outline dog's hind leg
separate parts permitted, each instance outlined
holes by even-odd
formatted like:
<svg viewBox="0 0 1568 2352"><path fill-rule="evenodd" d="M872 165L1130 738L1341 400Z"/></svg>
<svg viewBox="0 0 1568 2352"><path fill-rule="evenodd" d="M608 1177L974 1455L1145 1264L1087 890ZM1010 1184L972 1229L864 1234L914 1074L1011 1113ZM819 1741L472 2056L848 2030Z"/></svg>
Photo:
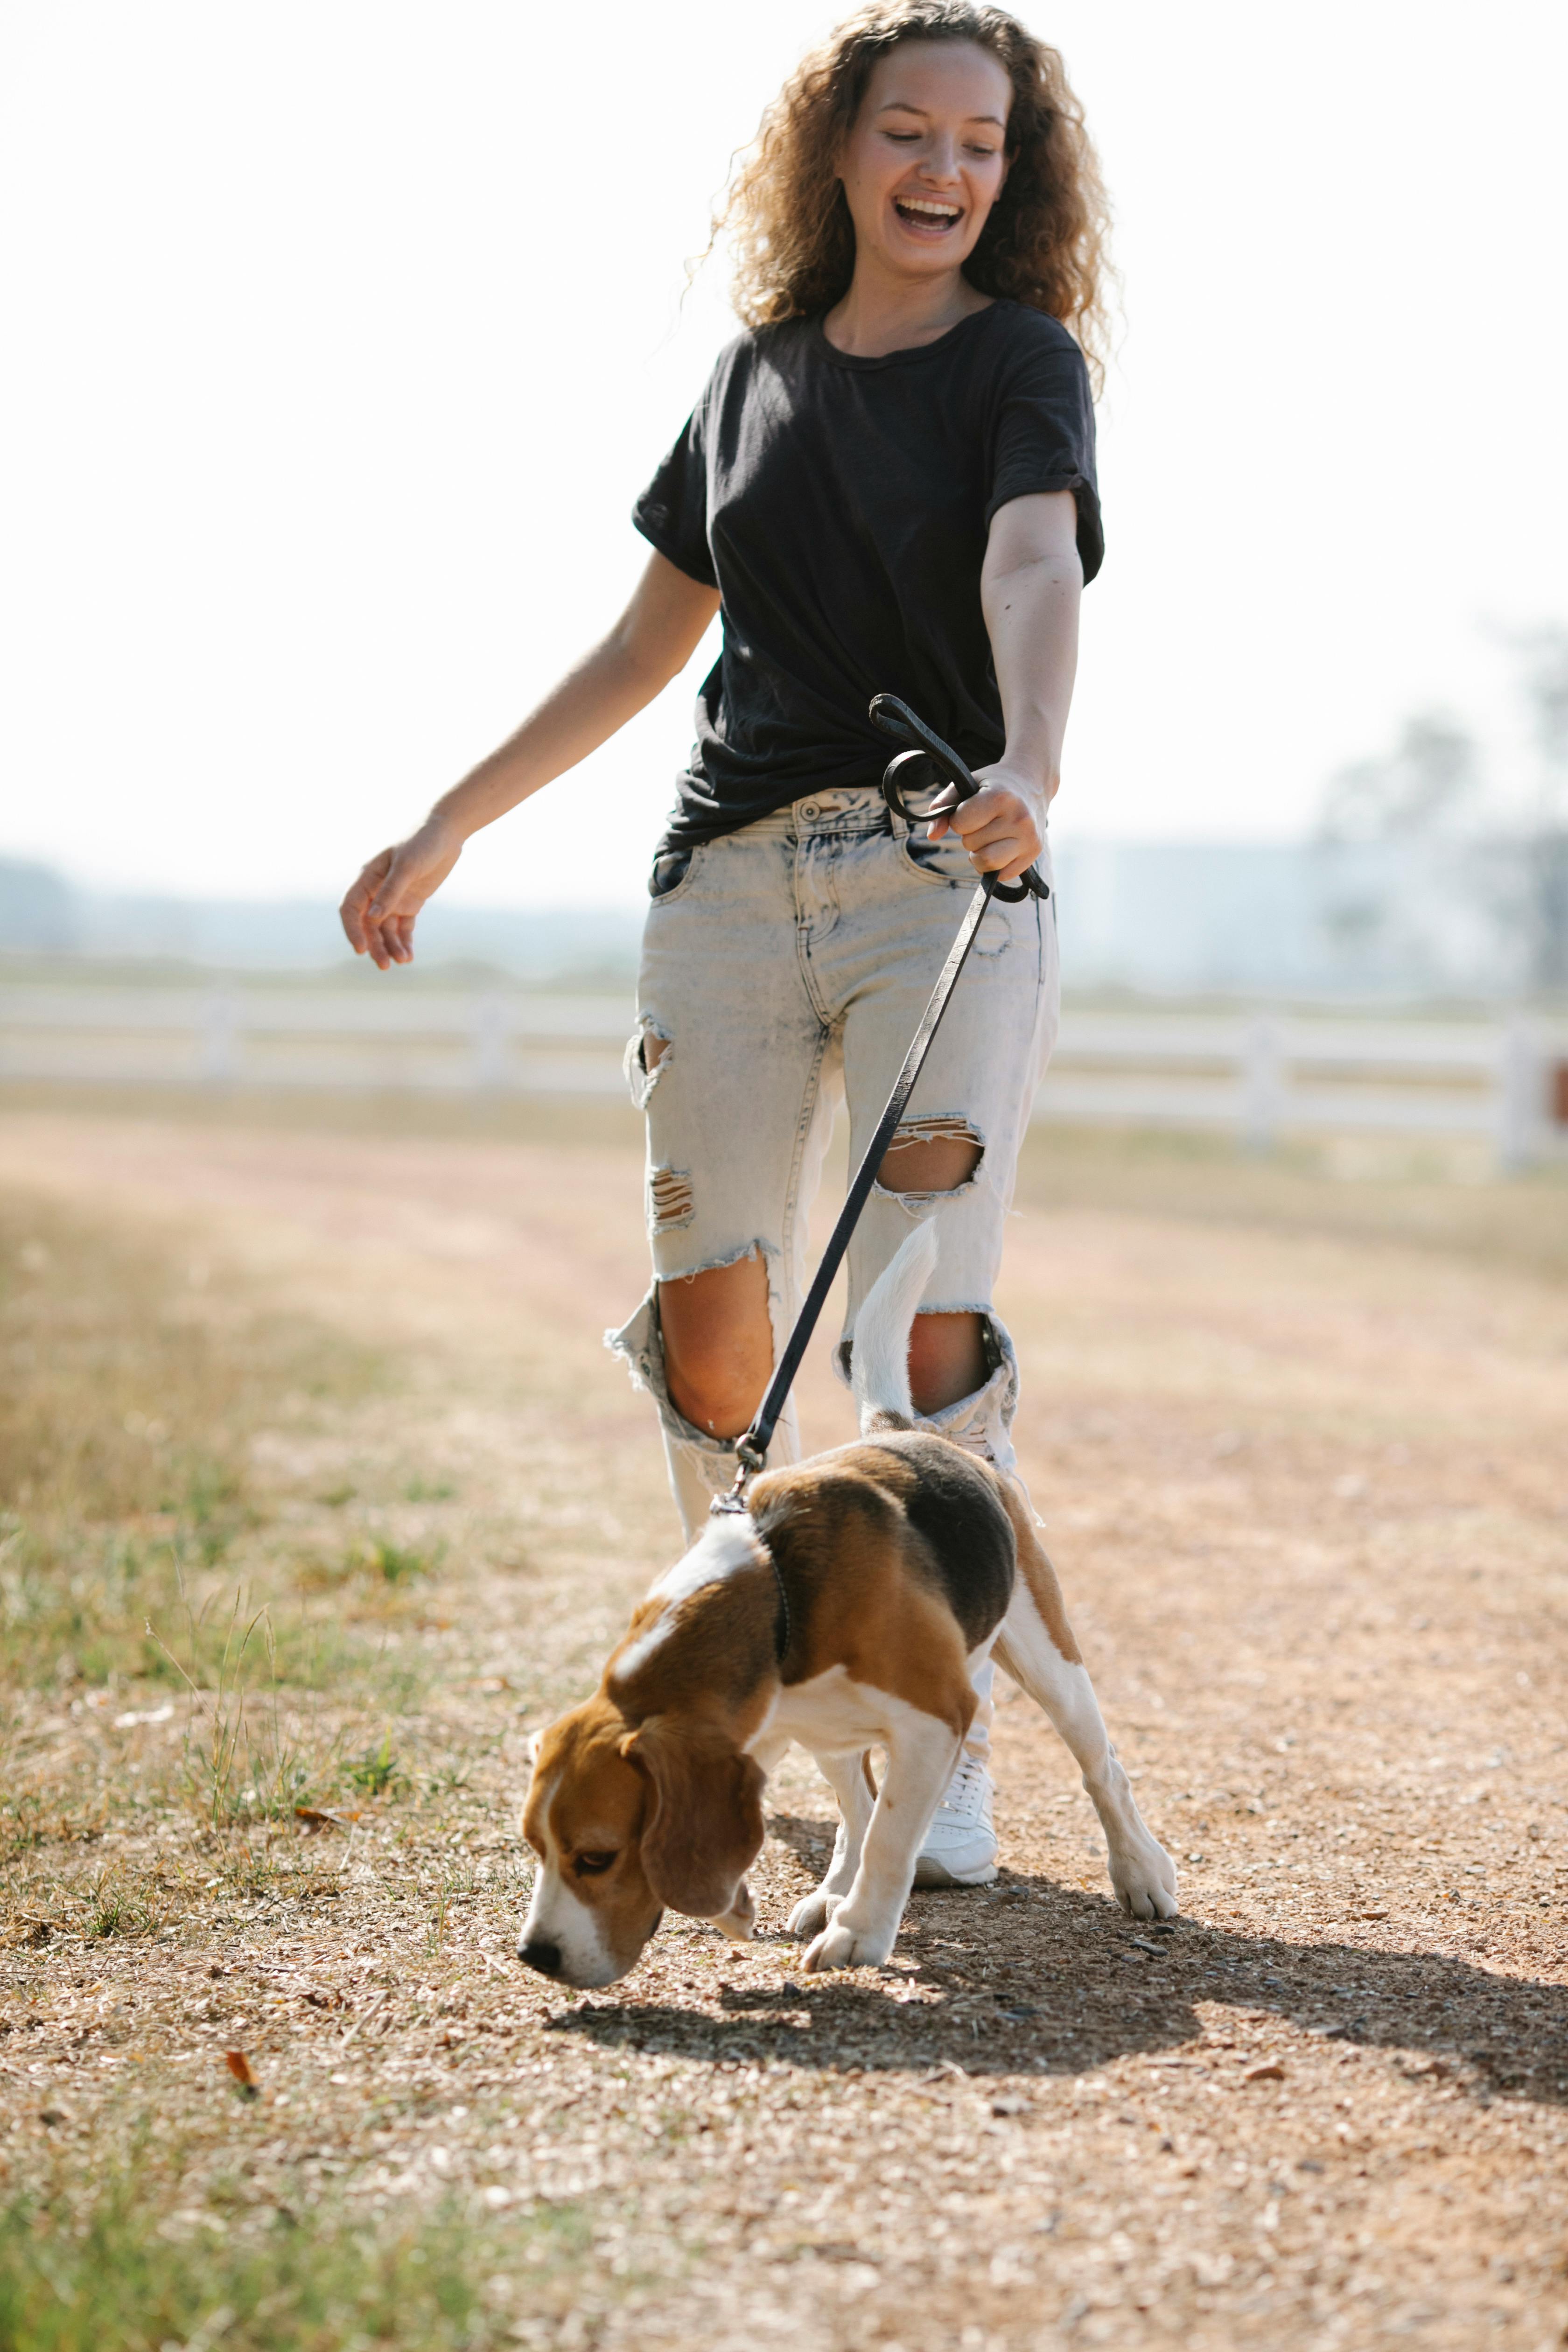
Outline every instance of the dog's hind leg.
<svg viewBox="0 0 1568 2352"><path fill-rule="evenodd" d="M1121 1909L1141 1919L1173 1916L1178 1909L1175 1864L1142 1822L1124 1769L1109 1738L1088 1671L1068 1627L1054 1570L1016 1495L1003 1482L1004 1497L1017 1537L1018 1570L1013 1597L994 1652L1004 1670L1040 1706L1077 1761L1107 1838L1109 1874Z"/></svg>
<svg viewBox="0 0 1568 2352"><path fill-rule="evenodd" d="M855 1882L877 1795L867 1752L816 1756L816 1763L837 1798L840 1815L832 1863L818 1887L800 1902L790 1914L789 1932L811 1939L826 1927Z"/></svg>

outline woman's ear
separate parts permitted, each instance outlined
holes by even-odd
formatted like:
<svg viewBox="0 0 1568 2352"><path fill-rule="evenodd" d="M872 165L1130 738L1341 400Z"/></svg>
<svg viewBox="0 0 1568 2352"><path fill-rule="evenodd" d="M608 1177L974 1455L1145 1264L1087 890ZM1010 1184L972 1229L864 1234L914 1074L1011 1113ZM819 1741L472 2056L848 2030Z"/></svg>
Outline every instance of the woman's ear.
<svg viewBox="0 0 1568 2352"><path fill-rule="evenodd" d="M650 1785L650 1803L641 1839L641 1863L651 1891L660 1904L689 1916L716 1919L731 1913L741 1880L761 1849L765 1833L760 1796L766 1779L759 1766L720 1733L662 1716L652 1717L620 1743L620 1753L645 1772Z"/></svg>

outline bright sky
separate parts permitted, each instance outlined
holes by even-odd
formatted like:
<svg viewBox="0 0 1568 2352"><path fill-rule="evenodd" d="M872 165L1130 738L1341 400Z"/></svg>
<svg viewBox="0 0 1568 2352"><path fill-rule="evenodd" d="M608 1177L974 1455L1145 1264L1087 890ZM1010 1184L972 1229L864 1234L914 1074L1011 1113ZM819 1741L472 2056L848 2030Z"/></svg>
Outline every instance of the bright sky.
<svg viewBox="0 0 1568 2352"><path fill-rule="evenodd" d="M331 894L509 727L616 611L643 558L626 509L684 419L731 325L716 268L680 308L683 260L704 245L710 200L796 54L832 17L813 0L604 0L589 13L488 0L9 1L0 13L0 289L9 354L0 388L0 611L9 680L0 705L0 852L44 856L96 883L237 896ZM1100 144L1117 210L1127 328L1100 424L1109 562L1086 601L1086 649L1058 829L1095 835L1272 837L1301 831L1331 770L1381 745L1412 707L1447 703L1507 744L1496 627L1568 616L1568 316L1562 299L1568 15L1554 0L1331 0L1259 6L1257 0L1028 0L1027 21L1062 47ZM709 656L597 758L470 845L449 894L487 903L633 899L689 734L689 704Z"/></svg>

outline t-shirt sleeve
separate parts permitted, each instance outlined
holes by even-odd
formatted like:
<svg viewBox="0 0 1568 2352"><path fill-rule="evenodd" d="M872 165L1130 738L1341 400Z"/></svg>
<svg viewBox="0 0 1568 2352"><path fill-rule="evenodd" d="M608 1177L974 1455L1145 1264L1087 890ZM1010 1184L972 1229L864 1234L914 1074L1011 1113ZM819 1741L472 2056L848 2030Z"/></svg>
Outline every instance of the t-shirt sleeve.
<svg viewBox="0 0 1568 2352"><path fill-rule="evenodd" d="M705 401L694 411L684 430L632 509L635 527L667 560L692 579L713 588L719 585L708 542Z"/></svg>
<svg viewBox="0 0 1568 2352"><path fill-rule="evenodd" d="M1095 469L1095 423L1087 368L1081 352L1064 334L1061 341L1029 349L1016 362L1002 387L994 425L991 483L985 511L986 528L1001 508L1020 496L1071 489L1075 494L1078 515L1077 539L1086 583L1099 572L1105 551Z"/></svg>

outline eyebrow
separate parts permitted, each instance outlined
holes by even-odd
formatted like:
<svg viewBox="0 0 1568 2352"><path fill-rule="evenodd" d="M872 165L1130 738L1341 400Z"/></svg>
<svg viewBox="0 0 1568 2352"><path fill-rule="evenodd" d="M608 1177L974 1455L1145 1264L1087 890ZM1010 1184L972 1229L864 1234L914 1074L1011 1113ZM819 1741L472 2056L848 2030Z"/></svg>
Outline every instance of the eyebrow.
<svg viewBox="0 0 1568 2352"><path fill-rule="evenodd" d="M929 120L929 110L909 101L894 100L883 103L878 110L879 113L892 110L911 112ZM981 122L1004 130L1007 127L1003 120L992 114L980 114L965 118L966 122Z"/></svg>

